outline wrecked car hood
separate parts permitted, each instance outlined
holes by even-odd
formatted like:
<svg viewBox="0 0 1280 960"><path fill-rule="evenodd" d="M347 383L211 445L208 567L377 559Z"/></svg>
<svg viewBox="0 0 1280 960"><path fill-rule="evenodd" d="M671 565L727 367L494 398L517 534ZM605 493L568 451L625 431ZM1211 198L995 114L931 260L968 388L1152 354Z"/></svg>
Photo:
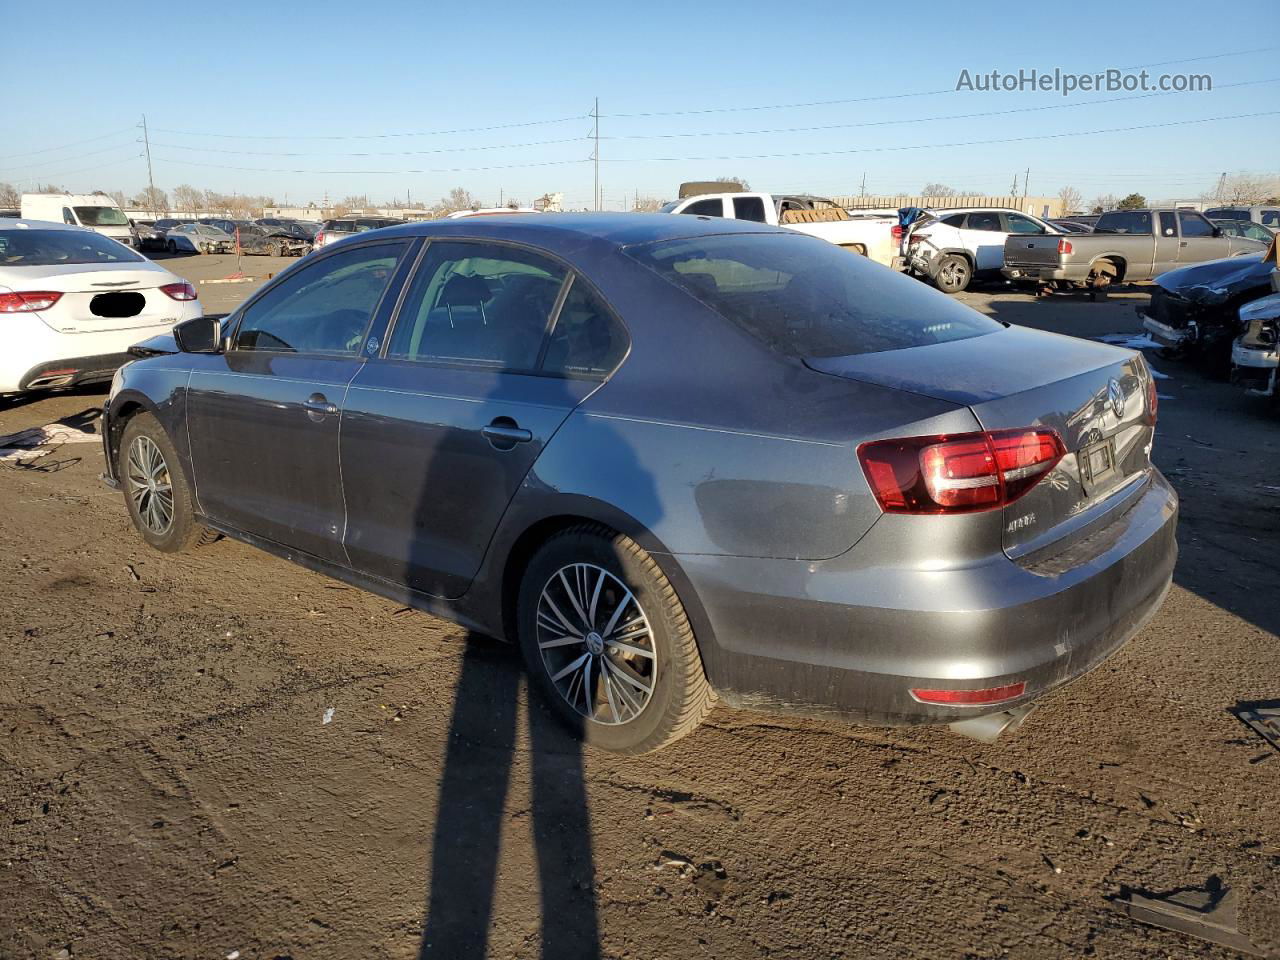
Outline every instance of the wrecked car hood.
<svg viewBox="0 0 1280 960"><path fill-rule="evenodd" d="M1274 264L1266 254L1240 256L1189 265L1166 272L1155 279L1155 283L1170 293L1196 303L1211 304L1223 302L1250 289L1269 285Z"/></svg>

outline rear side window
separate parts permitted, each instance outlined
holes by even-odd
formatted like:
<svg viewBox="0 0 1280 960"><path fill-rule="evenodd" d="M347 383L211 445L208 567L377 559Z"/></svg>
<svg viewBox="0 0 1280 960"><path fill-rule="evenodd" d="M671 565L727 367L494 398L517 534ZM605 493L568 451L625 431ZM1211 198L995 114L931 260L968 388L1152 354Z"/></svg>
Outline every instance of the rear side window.
<svg viewBox="0 0 1280 960"><path fill-rule="evenodd" d="M558 315L546 350L541 372L571 377L603 377L612 371L623 358L629 342L626 332L610 312L583 282L575 280Z"/></svg>
<svg viewBox="0 0 1280 960"><path fill-rule="evenodd" d="M567 274L564 268L545 257L520 248L488 243L432 242L402 305L388 348L388 357L409 360L428 360L479 365L510 371L535 371L552 313Z"/></svg>
<svg viewBox="0 0 1280 960"><path fill-rule="evenodd" d="M825 357L880 352L974 337L998 331L1002 325L906 276L889 270L815 237L764 234L739 236L714 236L662 242L627 248L626 253L777 351L795 357Z"/></svg>
<svg viewBox="0 0 1280 960"><path fill-rule="evenodd" d="M968 214L967 229L972 230L1002 232L1002 228L999 214L992 212L978 212Z"/></svg>
<svg viewBox="0 0 1280 960"><path fill-rule="evenodd" d="M1137 235L1150 235L1152 231L1152 217L1150 211L1117 211L1101 215L1094 228L1094 233L1132 234Z"/></svg>
<svg viewBox="0 0 1280 960"><path fill-rule="evenodd" d="M0 230L0 267L45 266L143 261L144 259L125 246L99 234L87 231L39 230Z"/></svg>
<svg viewBox="0 0 1280 960"><path fill-rule="evenodd" d="M721 217L723 216L723 204L720 198L699 201L692 204L681 211L682 214Z"/></svg>
<svg viewBox="0 0 1280 960"><path fill-rule="evenodd" d="M959 228L963 225L965 218L965 214L954 214L943 218L940 222L946 225Z"/></svg>
<svg viewBox="0 0 1280 960"><path fill-rule="evenodd" d="M764 202L762 197L735 197L733 201L734 215L736 219L763 223L767 222Z"/></svg>
<svg viewBox="0 0 1280 960"><path fill-rule="evenodd" d="M1177 233L1174 213L1169 212L1162 212L1158 214L1160 235L1166 237L1176 237Z"/></svg>
<svg viewBox="0 0 1280 960"><path fill-rule="evenodd" d="M408 245L404 243L385 243L348 249L295 271L246 309L236 335L236 349L354 356L362 342L365 331Z"/></svg>
<svg viewBox="0 0 1280 960"><path fill-rule="evenodd" d="M1186 211L1179 211L1178 215L1182 230L1182 237L1213 237L1214 227L1198 214Z"/></svg>
<svg viewBox="0 0 1280 960"><path fill-rule="evenodd" d="M1016 214L1008 214L1006 216L1009 232L1019 234L1043 234L1044 230L1039 224L1027 217Z"/></svg>

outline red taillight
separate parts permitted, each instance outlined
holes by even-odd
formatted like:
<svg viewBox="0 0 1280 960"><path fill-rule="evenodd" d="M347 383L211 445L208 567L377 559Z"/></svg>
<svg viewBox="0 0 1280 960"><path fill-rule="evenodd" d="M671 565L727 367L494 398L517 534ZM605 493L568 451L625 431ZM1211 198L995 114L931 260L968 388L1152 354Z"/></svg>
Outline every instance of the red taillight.
<svg viewBox="0 0 1280 960"><path fill-rule="evenodd" d="M1158 403L1158 393L1156 381L1148 367L1148 376L1146 388L1147 405L1146 416L1146 421L1150 426L1154 427L1157 421Z"/></svg>
<svg viewBox="0 0 1280 960"><path fill-rule="evenodd" d="M1023 496L1058 463L1066 451L1057 433L1052 430L1031 428L947 436L930 436L868 442L858 447L858 454L872 491L883 510L891 513L928 514L969 512L1001 507Z"/></svg>
<svg viewBox="0 0 1280 960"><path fill-rule="evenodd" d="M1061 238L1058 240L1057 251L1060 254L1073 254L1073 246L1071 242L1065 238Z"/></svg>
<svg viewBox="0 0 1280 960"><path fill-rule="evenodd" d="M48 309L58 302L63 293L53 291L27 291L23 292L0 294L0 313L11 313L40 311Z"/></svg>
<svg viewBox="0 0 1280 960"><path fill-rule="evenodd" d="M313 247L318 248L324 243L325 237L325 233L319 230L313 239Z"/></svg>
<svg viewBox="0 0 1280 960"><path fill-rule="evenodd" d="M931 689L912 688L910 694L919 702L946 705L988 705L1012 700L1024 695L1026 684L1024 680L1014 683L997 687L973 690Z"/></svg>
<svg viewBox="0 0 1280 960"><path fill-rule="evenodd" d="M188 282L182 282L163 285L159 289L172 299L180 301L191 301L197 299L197 293L194 287Z"/></svg>
<svg viewBox="0 0 1280 960"><path fill-rule="evenodd" d="M895 243L900 243L905 232L904 227L900 224L892 226L891 231L892 238Z"/></svg>

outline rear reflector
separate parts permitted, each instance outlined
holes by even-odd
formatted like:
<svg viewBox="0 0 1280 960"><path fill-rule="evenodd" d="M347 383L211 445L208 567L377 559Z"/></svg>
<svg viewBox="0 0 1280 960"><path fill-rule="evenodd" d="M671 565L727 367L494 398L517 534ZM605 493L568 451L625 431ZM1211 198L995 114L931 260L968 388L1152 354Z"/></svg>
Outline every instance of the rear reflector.
<svg viewBox="0 0 1280 960"><path fill-rule="evenodd" d="M192 301L197 299L197 293L193 286L188 282L181 282L163 285L159 289L172 299L180 301Z"/></svg>
<svg viewBox="0 0 1280 960"><path fill-rule="evenodd" d="M910 690L911 696L919 702L943 705L990 705L1016 699L1025 693L1025 680L1016 683L990 688L971 690L926 689L914 688Z"/></svg>
<svg viewBox="0 0 1280 960"><path fill-rule="evenodd" d="M1018 499L1038 483L1065 455L1065 448L1056 431L1036 428L978 433L904 438L863 443L857 452L870 486L882 509L891 513L926 514L971 512L999 508Z"/></svg>
<svg viewBox="0 0 1280 960"><path fill-rule="evenodd" d="M22 292L0 294L0 313L11 313L41 311L49 308L56 304L61 297L63 293L52 291L28 291Z"/></svg>

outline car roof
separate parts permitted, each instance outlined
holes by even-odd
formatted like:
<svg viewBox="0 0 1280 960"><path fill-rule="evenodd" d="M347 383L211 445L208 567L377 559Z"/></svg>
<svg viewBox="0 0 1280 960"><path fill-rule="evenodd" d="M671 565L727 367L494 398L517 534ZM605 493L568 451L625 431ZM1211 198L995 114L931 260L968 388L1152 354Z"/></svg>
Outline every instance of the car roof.
<svg viewBox="0 0 1280 960"><path fill-rule="evenodd" d="M655 213L549 213L536 216L522 214L422 221L385 228L379 231L380 236L412 236L465 237L523 242L551 249L570 247L589 241L617 247L714 235L759 233L797 236L797 232L754 222L712 217Z"/></svg>
<svg viewBox="0 0 1280 960"><path fill-rule="evenodd" d="M24 229L58 230L88 232L93 232L84 227L57 222L17 218L0 218L0 229Z"/></svg>
<svg viewBox="0 0 1280 960"><path fill-rule="evenodd" d="M1028 214L1023 211L1012 208L977 206L972 207L962 207L924 208L937 217L947 216L959 213L982 212L1011 213L1017 213L1026 216L1036 216L1032 214Z"/></svg>

